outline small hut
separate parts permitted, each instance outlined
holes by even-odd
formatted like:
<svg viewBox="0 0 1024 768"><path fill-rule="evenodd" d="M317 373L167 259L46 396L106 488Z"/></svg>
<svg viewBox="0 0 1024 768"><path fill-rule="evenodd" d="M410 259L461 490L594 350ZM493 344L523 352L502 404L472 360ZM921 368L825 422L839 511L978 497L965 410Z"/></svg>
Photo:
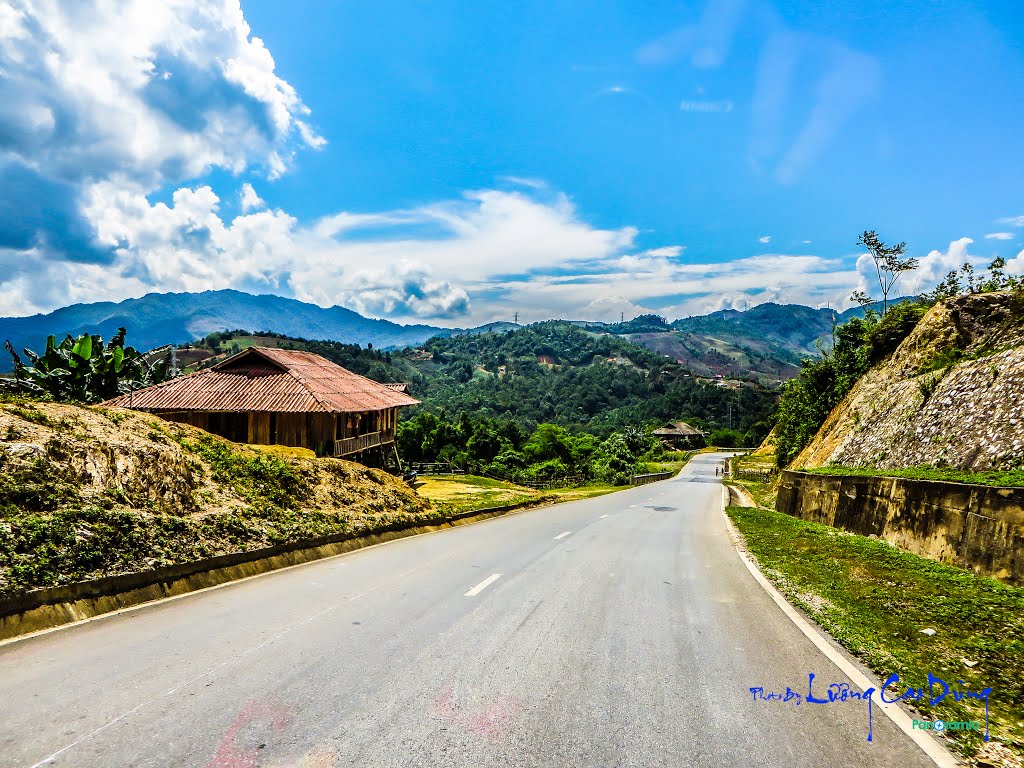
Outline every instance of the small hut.
<svg viewBox="0 0 1024 768"><path fill-rule="evenodd" d="M353 457L373 450L374 457L385 463L396 450L395 439L398 409L420 403L407 394L406 386L382 384L356 374L314 353L254 346L211 367L109 400L102 405L144 411L172 421L187 423L236 442L263 445L280 445L310 448L319 456Z"/></svg>
<svg viewBox="0 0 1024 768"><path fill-rule="evenodd" d="M697 449L705 447L706 443L704 434L699 430L684 422L679 421L653 431L653 435L658 438L668 447L675 449Z"/></svg>

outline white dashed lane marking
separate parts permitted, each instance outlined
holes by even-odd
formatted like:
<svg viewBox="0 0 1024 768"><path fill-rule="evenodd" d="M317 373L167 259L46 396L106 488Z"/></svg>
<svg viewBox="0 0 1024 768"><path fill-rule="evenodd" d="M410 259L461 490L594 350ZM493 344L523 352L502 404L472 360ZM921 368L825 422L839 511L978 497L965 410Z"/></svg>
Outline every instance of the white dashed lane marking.
<svg viewBox="0 0 1024 768"><path fill-rule="evenodd" d="M465 593L464 597L472 597L477 595L503 575L499 573L497 573L490 576Z"/></svg>

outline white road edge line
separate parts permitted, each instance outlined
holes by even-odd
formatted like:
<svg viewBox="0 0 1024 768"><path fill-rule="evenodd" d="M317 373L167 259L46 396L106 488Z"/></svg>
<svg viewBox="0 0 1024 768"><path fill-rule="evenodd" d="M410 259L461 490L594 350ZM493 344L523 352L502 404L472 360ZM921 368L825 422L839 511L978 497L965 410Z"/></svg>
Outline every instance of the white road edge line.
<svg viewBox="0 0 1024 768"><path fill-rule="evenodd" d="M485 589L491 584L501 577L502 573L495 573L490 576L465 593L464 597L471 597L475 596Z"/></svg>
<svg viewBox="0 0 1024 768"><path fill-rule="evenodd" d="M571 534L573 532L569 531L565 531L565 532L559 534L554 537L554 540L559 540Z"/></svg>
<svg viewBox="0 0 1024 768"><path fill-rule="evenodd" d="M864 674L839 652L809 623L763 575L755 564L736 545L743 538L725 511L729 496L728 488L723 485L723 503L722 512L736 553L758 583L796 626L832 663L863 691L870 687L878 690L879 685L868 679ZM890 704L872 699L873 703L906 735L919 746L932 761L941 768L957 768L961 765L948 750L925 731L913 729L912 720L896 703Z"/></svg>

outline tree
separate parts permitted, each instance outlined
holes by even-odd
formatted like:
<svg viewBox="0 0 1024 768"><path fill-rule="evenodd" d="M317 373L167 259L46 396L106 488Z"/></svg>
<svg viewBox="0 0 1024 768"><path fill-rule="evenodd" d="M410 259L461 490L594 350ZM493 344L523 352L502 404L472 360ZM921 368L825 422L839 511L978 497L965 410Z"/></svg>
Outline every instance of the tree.
<svg viewBox="0 0 1024 768"><path fill-rule="evenodd" d="M108 399L167 379L169 358L151 366L135 348L124 345L126 330L121 327L105 346L100 336L85 334L74 339L70 334L58 345L55 336L48 336L44 355L38 355L30 349L22 350L32 363L26 365L8 340L4 345L14 360L14 381L4 382L5 388L35 396L47 396L59 401L94 402Z"/></svg>
<svg viewBox="0 0 1024 768"><path fill-rule="evenodd" d="M876 274L882 295L883 315L887 312L889 295L903 273L917 268L919 260L915 258L900 259L906 253L906 242L901 242L891 247L880 240L876 232L872 230L863 232L856 244L867 248L876 270ZM863 291L855 291L851 299L863 305L871 301Z"/></svg>

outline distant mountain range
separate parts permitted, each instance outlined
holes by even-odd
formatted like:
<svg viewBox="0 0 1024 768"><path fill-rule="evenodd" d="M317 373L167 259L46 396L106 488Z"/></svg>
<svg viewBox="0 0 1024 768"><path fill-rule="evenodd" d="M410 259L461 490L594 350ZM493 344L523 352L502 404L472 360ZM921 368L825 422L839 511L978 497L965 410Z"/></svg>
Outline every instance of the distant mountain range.
<svg viewBox="0 0 1024 768"><path fill-rule="evenodd" d="M816 309L801 305L765 303L745 311L721 310L705 315L680 319L670 323L655 315L646 315L618 324L590 324L586 327L593 332L612 333L661 353L676 360L699 376L748 378L771 384L788 379L798 373L802 359L820 356L819 344L830 345L832 327L864 312L859 306L842 313L827 309Z"/></svg>
<svg viewBox="0 0 1024 768"><path fill-rule="evenodd" d="M424 325L403 325L385 320L370 319L343 307L324 308L292 299L271 295L255 295L233 290L219 290L196 293L155 293L117 303L107 302L71 305L50 313L26 317L0 318L0 342L9 339L18 352L25 347L42 351L47 335L78 335L88 332L108 338L122 325L128 329L128 343L142 350L173 344L189 343L216 331L240 329L273 331L295 337L332 340L363 345L370 343L379 348L392 348L418 345L433 336L465 332L460 329L447 329ZM10 371L11 361L7 355L0 355L0 371ZM492 330L516 325L498 323L484 328Z"/></svg>
<svg viewBox="0 0 1024 768"><path fill-rule="evenodd" d="M216 331L240 329L277 332L287 336L355 343L383 349L420 345L430 337L520 328L513 323L495 323L471 329L448 329L421 324L409 325L368 318L343 307L326 308L274 295L254 295L234 290L220 290L197 293L155 293L117 303L107 302L74 305L31 317L0 318L0 340L10 339L17 351L25 347L42 350L47 335L97 333L107 338L122 326L128 328L128 342L143 351L168 344L188 344ZM819 355L816 343L830 338L833 321L842 322L862 309L837 314L830 310L768 303L746 311L724 310L668 323L650 314L619 324L575 323L593 332L614 334L676 359L699 375L749 377L769 383L794 376L803 357ZM11 366L6 356L0 356L0 371L9 371Z"/></svg>

